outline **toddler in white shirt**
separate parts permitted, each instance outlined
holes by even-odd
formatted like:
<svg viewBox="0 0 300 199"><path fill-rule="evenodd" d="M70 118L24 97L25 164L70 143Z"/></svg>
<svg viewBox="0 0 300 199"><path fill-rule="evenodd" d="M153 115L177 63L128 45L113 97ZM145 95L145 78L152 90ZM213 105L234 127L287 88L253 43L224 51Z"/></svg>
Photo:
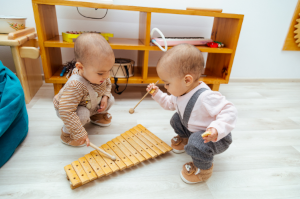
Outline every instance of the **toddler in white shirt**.
<svg viewBox="0 0 300 199"><path fill-rule="evenodd" d="M156 91L151 94L154 100L158 102L164 109L177 111L171 119L170 123L177 135L171 141L171 145L174 153L181 153L185 152L192 157L192 162L184 164L180 175L183 181L190 184L205 181L211 177L213 169L213 159L214 155L224 152L232 142L231 132L235 126L237 115L237 111L233 104L227 100L220 92L212 91L204 82L199 81L204 65L204 61L202 53L195 47L189 44L180 44L167 51L158 62L157 67L157 72L160 79L164 81L166 89L171 95L162 92L158 87L153 84L148 84L147 91L152 87ZM207 131L212 133L206 137L202 137L202 134Z"/></svg>

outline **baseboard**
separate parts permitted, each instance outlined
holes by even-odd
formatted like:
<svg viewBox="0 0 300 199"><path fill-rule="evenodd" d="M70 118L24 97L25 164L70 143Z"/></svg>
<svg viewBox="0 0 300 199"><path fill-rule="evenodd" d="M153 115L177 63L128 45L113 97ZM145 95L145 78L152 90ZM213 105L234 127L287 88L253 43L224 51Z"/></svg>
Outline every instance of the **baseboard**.
<svg viewBox="0 0 300 199"><path fill-rule="evenodd" d="M264 82L300 82L300 78L289 78L291 79L287 78L230 78L229 83L235 83L242 82L240 83L245 82L243 83L251 82L255 83ZM42 75L42 79L45 80L44 75L43 73ZM136 84L139 85L141 84ZM130 85L132 85L131 83Z"/></svg>
<svg viewBox="0 0 300 199"><path fill-rule="evenodd" d="M280 83L285 82L300 82L300 78L230 78L229 83L238 83L238 82L242 83L245 82L243 83L251 82L255 83L264 82L276 82Z"/></svg>

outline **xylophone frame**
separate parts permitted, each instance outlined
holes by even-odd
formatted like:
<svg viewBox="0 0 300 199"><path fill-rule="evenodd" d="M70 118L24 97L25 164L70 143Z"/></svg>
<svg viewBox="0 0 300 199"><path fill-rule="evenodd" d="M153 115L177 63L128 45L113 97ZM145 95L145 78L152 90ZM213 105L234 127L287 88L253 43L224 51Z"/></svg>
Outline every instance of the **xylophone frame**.
<svg viewBox="0 0 300 199"><path fill-rule="evenodd" d="M111 140L99 147L108 153L116 157L116 161L113 161L109 158L103 155L96 150L92 151L79 159L64 167L64 169L67 175L67 178L70 182L70 187L74 189L94 180L95 180L104 176L107 176L115 172L129 168L138 164L144 161L155 158L172 150L172 148L151 132L146 128L140 124Z"/></svg>

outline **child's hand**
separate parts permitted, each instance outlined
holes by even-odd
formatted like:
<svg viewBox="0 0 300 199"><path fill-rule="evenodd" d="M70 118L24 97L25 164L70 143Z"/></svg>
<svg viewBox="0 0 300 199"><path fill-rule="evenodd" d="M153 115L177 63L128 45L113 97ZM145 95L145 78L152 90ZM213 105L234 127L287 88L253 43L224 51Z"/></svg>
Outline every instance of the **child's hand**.
<svg viewBox="0 0 300 199"><path fill-rule="evenodd" d="M218 132L215 128L211 127L206 130L211 132L211 134L205 137L203 137L204 141L204 143L207 143L211 141L216 142L218 137Z"/></svg>
<svg viewBox="0 0 300 199"><path fill-rule="evenodd" d="M154 92L150 92L151 95L154 96L155 96L159 89L154 83L152 83L148 85L146 89L147 93L151 88L155 91Z"/></svg>
<svg viewBox="0 0 300 199"><path fill-rule="evenodd" d="M86 143L87 148L90 144L90 142L88 137L86 134L86 136L74 141L76 145L81 145L85 143Z"/></svg>
<svg viewBox="0 0 300 199"><path fill-rule="evenodd" d="M103 112L107 106L108 97L107 96L103 96L100 103L100 109L97 110L98 113Z"/></svg>

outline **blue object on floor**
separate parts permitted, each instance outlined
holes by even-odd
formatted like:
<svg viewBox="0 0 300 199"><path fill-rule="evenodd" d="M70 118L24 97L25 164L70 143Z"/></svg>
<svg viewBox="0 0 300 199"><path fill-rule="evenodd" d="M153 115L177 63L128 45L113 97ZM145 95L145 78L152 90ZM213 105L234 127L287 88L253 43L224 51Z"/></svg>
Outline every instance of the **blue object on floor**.
<svg viewBox="0 0 300 199"><path fill-rule="evenodd" d="M0 60L0 168L9 160L15 151L16 148L20 145L27 135L28 131L28 116L26 108L24 93L21 85L19 80L15 74L2 64Z"/></svg>

